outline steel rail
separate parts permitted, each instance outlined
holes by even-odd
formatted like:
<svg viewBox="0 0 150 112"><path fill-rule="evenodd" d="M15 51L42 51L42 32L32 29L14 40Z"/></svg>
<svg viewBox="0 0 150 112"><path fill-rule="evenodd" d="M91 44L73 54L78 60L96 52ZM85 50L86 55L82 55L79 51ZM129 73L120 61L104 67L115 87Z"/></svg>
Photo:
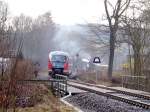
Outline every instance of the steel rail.
<svg viewBox="0 0 150 112"><path fill-rule="evenodd" d="M114 92L115 94L116 91L109 90L113 92L104 92L104 91L109 89L105 88L102 88L101 92L99 89L98 91L99 87L95 87L94 85L88 84L89 85L85 84L81 84L80 82L80 85L78 81L78 83L73 82L73 83L70 81L68 81L68 85L70 86L74 86L73 87L81 89L87 91L98 94L99 95L105 96L109 98L110 98L120 101L133 105L144 108L145 109L150 109L150 103L148 103L142 102L138 100L134 100L127 97L119 96L114 94L110 94ZM92 86L96 88L97 88L97 90L92 88Z"/></svg>
<svg viewBox="0 0 150 112"><path fill-rule="evenodd" d="M150 96L142 94L135 93L123 90L121 90L110 87L98 85L87 83L77 81L71 80L68 81L73 82L86 85L91 86L93 86L104 89L115 91L119 93L126 94L124 95L129 95L135 97L142 98L146 100L150 100Z"/></svg>

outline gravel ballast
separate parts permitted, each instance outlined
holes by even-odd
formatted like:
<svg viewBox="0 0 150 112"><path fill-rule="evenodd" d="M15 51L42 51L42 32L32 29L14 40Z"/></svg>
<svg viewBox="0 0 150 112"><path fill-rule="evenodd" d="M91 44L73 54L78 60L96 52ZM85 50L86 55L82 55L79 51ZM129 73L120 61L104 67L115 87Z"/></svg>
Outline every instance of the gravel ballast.
<svg viewBox="0 0 150 112"><path fill-rule="evenodd" d="M150 112L150 110L146 110L135 106L130 105L126 103L115 100L102 96L92 93L79 93L81 94L77 94L69 97L65 99L68 102L74 105L75 106L76 106L85 112Z"/></svg>

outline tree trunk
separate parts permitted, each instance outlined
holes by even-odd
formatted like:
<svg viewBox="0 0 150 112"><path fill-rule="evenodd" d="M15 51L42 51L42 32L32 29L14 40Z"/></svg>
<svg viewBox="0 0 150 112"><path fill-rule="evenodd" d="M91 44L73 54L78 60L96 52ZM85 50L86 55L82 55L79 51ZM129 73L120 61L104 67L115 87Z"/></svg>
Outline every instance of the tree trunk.
<svg viewBox="0 0 150 112"><path fill-rule="evenodd" d="M112 78L113 66L114 57L115 45L115 36L113 32L114 31L111 31L110 36L110 48L109 52L110 50L109 59L109 64L108 73L108 77L111 81Z"/></svg>
<svg viewBox="0 0 150 112"><path fill-rule="evenodd" d="M140 76L142 72L141 63L141 59L140 50L134 50L134 75L136 76ZM135 89L140 89L140 78L138 77L134 79L136 80L134 81L135 85Z"/></svg>
<svg viewBox="0 0 150 112"><path fill-rule="evenodd" d="M136 76L140 76L142 72L141 63L141 57L139 51L134 51L134 75Z"/></svg>

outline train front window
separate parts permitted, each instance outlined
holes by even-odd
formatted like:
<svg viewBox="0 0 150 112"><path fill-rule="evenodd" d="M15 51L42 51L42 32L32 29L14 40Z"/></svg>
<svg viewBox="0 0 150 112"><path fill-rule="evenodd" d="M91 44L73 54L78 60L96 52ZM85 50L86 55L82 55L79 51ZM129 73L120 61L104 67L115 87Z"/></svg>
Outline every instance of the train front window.
<svg viewBox="0 0 150 112"><path fill-rule="evenodd" d="M62 62L66 62L67 58L66 56L62 55L53 55L51 59L51 61L54 61L52 62L57 61Z"/></svg>

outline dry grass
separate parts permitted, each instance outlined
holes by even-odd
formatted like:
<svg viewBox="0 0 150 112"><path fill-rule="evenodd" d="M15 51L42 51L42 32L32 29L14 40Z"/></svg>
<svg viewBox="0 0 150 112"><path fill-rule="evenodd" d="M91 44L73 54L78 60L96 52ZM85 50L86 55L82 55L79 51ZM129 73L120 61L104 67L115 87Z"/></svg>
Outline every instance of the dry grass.
<svg viewBox="0 0 150 112"><path fill-rule="evenodd" d="M121 79L118 75L118 72L115 72L113 75L113 77L111 81L108 79L107 75L107 71L100 71L102 72L98 72L97 77L97 83L96 80L96 73L92 72L91 73L89 72L80 74L79 77L80 80L84 82L95 84L99 84L107 86L120 86L121 84Z"/></svg>
<svg viewBox="0 0 150 112"><path fill-rule="evenodd" d="M19 85L15 82L18 80L30 79L34 78L33 71L33 67L31 62L27 60L19 60L17 63L16 67L12 70L14 71L13 73L15 74L8 74L6 78L6 79L8 82L7 86L6 84L1 85L0 90L0 92L3 92L4 90L4 94L6 97L6 93L7 93L8 93L8 97L6 99L2 104L6 104L7 103L8 105L0 106L0 112L4 112L8 108L7 112L13 112L15 111L13 109L17 110L14 112L74 112L73 109L61 103L58 98L55 98L52 94L48 88L41 84L23 84ZM30 99L27 101L26 102L24 107L24 102L22 105L22 101L23 103L27 97L28 98ZM10 86L12 88L9 88L9 84ZM2 110L3 107L5 110ZM5 90L7 92L5 93ZM14 107L15 104L15 109ZM11 71L10 73L12 73ZM8 98L8 102L7 100ZM14 77L11 77L12 76ZM7 91L10 91L8 92ZM11 97L12 96L14 97ZM17 102L19 103L16 103Z"/></svg>
<svg viewBox="0 0 150 112"><path fill-rule="evenodd" d="M75 112L73 109L67 106L60 101L59 100L58 98L54 97L50 91L51 90L46 89L46 87L43 87L44 92L43 93L43 94L39 96L42 98L41 102L37 102L33 107L27 107L23 108L19 107L16 109L16 112ZM7 112L13 112L13 110L9 109L9 111Z"/></svg>
<svg viewBox="0 0 150 112"><path fill-rule="evenodd" d="M19 108L16 109L16 112L75 112L73 109L63 104L54 97L50 95L44 95L43 97L44 101L42 103L38 104L33 107ZM8 112L12 112L10 109Z"/></svg>

